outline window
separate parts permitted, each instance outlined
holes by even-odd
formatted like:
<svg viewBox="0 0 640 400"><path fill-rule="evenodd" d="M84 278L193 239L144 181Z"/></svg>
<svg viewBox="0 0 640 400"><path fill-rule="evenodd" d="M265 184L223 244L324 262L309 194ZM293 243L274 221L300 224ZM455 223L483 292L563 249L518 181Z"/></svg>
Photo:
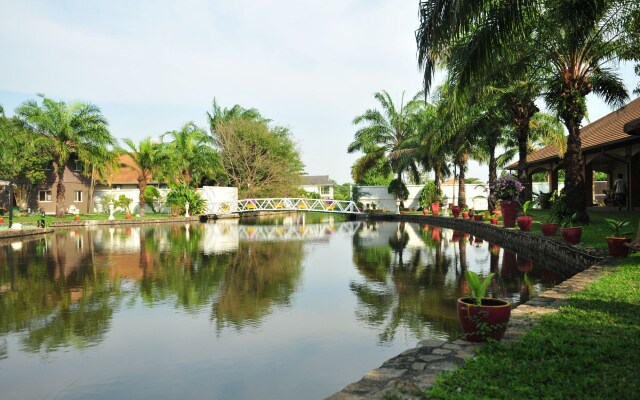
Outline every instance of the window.
<svg viewBox="0 0 640 400"><path fill-rule="evenodd" d="M82 202L82 191L74 191L74 202Z"/></svg>
<svg viewBox="0 0 640 400"><path fill-rule="evenodd" d="M42 202L51 202L52 200L52 195L50 190L43 190L39 191L39 201Z"/></svg>
<svg viewBox="0 0 640 400"><path fill-rule="evenodd" d="M81 160L74 160L74 171L78 172L82 172L83 170L83 164Z"/></svg>
<svg viewBox="0 0 640 400"><path fill-rule="evenodd" d="M322 186L320 189L320 194L323 195L329 195L330 193L330 187L328 186Z"/></svg>

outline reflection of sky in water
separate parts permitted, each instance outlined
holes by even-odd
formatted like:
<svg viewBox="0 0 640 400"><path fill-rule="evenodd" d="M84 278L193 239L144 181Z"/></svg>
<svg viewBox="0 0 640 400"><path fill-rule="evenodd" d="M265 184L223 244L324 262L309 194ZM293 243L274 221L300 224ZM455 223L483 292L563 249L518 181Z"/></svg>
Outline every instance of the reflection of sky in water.
<svg viewBox="0 0 640 400"><path fill-rule="evenodd" d="M484 275L491 269L488 243L453 242L452 231L442 229L438 240L431 239L433 231L414 224L378 223L270 224L249 226L220 221L216 224L92 229L59 233L42 242L24 242L22 250L0 245L2 288L10 287L9 255L17 271L37 271L38 260L49 260L39 278L50 295L44 303L34 300L33 308L46 304L50 309L17 328L8 321L0 335L0 385L3 399L58 398L71 399L155 398L278 399L325 398L425 337L453 338L457 333L454 299L462 293L460 258L466 258L467 267ZM33 327L53 321L75 323L74 327L52 327L36 332L40 335L63 335L48 351L35 343ZM495 288L516 299L522 276ZM530 286L533 291L545 288L534 269ZM14 291L3 289L0 295L3 302L25 288ZM68 304L54 298L74 290ZM24 280L15 281L23 286L36 281L35 276ZM93 325L82 319L98 318ZM502 251L495 262L502 266ZM64 303L72 315L67 318ZM92 298L90 307L82 302Z"/></svg>

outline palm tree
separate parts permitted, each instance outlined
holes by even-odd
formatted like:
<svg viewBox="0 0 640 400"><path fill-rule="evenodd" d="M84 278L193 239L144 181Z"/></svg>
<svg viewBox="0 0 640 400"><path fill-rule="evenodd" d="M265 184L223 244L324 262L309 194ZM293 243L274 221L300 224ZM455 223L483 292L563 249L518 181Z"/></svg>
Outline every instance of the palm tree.
<svg viewBox="0 0 640 400"><path fill-rule="evenodd" d="M618 77L605 66L608 62L630 55L620 53L627 49L628 36L634 36L627 19L640 11L640 2L629 0L586 0L582 1L544 0L499 0L470 2L462 0L428 0L420 4L421 25L416 34L419 51L419 64L424 70L425 89L429 88L438 62L443 59L453 44L472 30L477 31L476 38L466 49L469 61L460 74L460 81L465 85L493 71L495 58L506 54L517 55L521 44L531 42L535 47L535 67L541 70L545 77L541 82L546 89L545 101L559 116L569 133L565 161L567 175L565 185L567 204L584 222L590 219L586 213L585 180L580 135L580 125L586 114L586 96L591 93L602 96L607 103L614 106L621 105L627 97L626 89ZM637 52L632 58L639 59Z"/></svg>
<svg viewBox="0 0 640 400"><path fill-rule="evenodd" d="M364 114L354 117L353 125L364 125L355 133L355 140L348 146L348 152L363 151L366 155L359 159L353 170L354 180L362 176L368 171L377 166L382 159L388 164L388 169L395 173L398 181L402 182L402 173L410 169L417 176L417 169L410 154L411 150L407 148L407 142L415 133L413 121L414 115L419 110L421 93L416 94L408 103L404 104L404 94L399 108L397 109L390 95L385 91L374 93L374 97L380 104L383 110L369 109Z"/></svg>
<svg viewBox="0 0 640 400"><path fill-rule="evenodd" d="M101 147L92 152L81 151L78 155L84 166L83 173L90 178L90 184L88 194L88 207L89 213L93 208L93 197L96 181L110 183L110 179L119 168L120 164L119 157L121 150L117 149L111 149L107 147Z"/></svg>
<svg viewBox="0 0 640 400"><path fill-rule="evenodd" d="M162 136L170 136L172 140L167 147L172 160L173 168L176 172L178 180L188 185L197 187L203 178L208 177L214 177L222 172L222 167L216 151L212 146L214 140L205 130L198 127L192 122L187 122L180 130L167 132Z"/></svg>
<svg viewBox="0 0 640 400"><path fill-rule="evenodd" d="M65 167L72 154L92 154L100 152L103 147L115 145L115 140L108 131L108 123L97 106L87 103L80 102L67 104L61 101L55 101L40 94L42 105L33 100L26 101L16 109L16 114L23 119L27 127L38 135L37 141L46 146L55 161L55 174L57 175L56 216L62 218L65 214L65 194L64 175Z"/></svg>
<svg viewBox="0 0 640 400"><path fill-rule="evenodd" d="M126 165L138 173L139 205L139 213L144 216L145 210L145 203L144 192L153 174L161 175L164 167L167 163L168 159L168 155L161 144L155 143L148 137L140 141L138 147L131 139L125 138L123 140L130 150L122 150L131 157L134 165Z"/></svg>
<svg viewBox="0 0 640 400"><path fill-rule="evenodd" d="M221 108L218 104L215 98L214 98L212 106L212 112L207 112L208 120L210 125L210 129L213 134L216 128L216 124L223 122L227 122L233 119L244 119L256 121L270 122L270 120L263 118L259 111L254 108L246 109L237 104L230 108Z"/></svg>

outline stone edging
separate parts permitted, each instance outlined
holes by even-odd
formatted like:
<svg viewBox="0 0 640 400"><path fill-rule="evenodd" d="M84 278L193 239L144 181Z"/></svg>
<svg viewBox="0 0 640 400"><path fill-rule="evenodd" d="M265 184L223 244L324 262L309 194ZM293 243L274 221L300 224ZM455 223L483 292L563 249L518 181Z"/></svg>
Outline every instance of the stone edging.
<svg viewBox="0 0 640 400"><path fill-rule="evenodd" d="M418 399L420 392L433 386L439 373L443 371L451 371L464 364L467 359L474 357L477 349L484 345L458 340L448 342L443 340L422 340L418 345L383 363L381 367L368 372L360 381L348 385L341 391L327 398L329 400L386 399L385 392L401 392L404 399ZM616 268L607 263L592 266L560 284L542 293L538 296L512 310L512 317L503 341L508 342L514 341L529 331L537 322L537 316L558 311L559 307L565 304L570 293L584 290L587 285Z"/></svg>

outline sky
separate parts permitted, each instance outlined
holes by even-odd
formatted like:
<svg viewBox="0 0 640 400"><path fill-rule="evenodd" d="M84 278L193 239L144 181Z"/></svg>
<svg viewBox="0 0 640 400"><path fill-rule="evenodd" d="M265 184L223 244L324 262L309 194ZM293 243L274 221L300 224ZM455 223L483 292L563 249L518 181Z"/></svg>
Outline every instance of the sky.
<svg viewBox="0 0 640 400"><path fill-rule="evenodd" d="M99 106L110 125L111 133L118 138L140 139L178 129L190 120L207 129L207 114L215 97L221 107L240 106L257 109L275 124L288 127L301 152L306 174L326 175L340 183L349 182L351 165L360 154L348 154L346 150L357 129L352 123L354 117L379 106L373 97L374 92L387 90L397 103L421 90L422 74L418 68L414 33L418 25L418 1L398 0L146 0L73 1L0 0L0 50L0 102L9 116L18 105L40 93L57 100L89 102ZM590 98L588 102L591 121L595 120L612 111L603 102ZM630 65L622 65L622 77L630 90L636 87L638 79ZM472 162L468 175L486 180L486 167Z"/></svg>

